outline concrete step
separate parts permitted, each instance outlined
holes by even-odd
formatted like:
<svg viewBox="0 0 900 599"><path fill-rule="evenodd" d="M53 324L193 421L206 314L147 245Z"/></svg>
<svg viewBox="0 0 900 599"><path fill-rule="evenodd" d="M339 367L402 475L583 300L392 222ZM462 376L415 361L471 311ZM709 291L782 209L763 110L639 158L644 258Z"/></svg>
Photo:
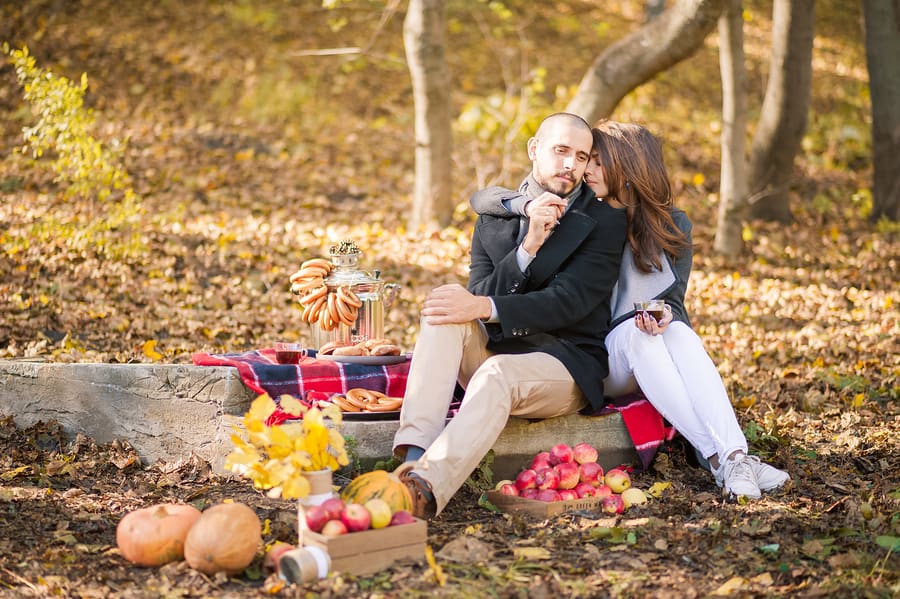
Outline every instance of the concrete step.
<svg viewBox="0 0 900 599"><path fill-rule="evenodd" d="M243 384L235 368L180 365L84 363L65 364L0 360L0 415L12 415L19 426L26 427L38 421L57 420L68 434L82 433L103 444L117 439L128 440L146 463L181 460L192 453L210 462L218 472L233 447L229 436L256 395ZM638 458L619 413L594 417L576 415L537 421L511 418L493 448L495 479L510 478L536 453L561 442L573 444L584 441L597 447L604 468L626 463L637 463ZM353 451L364 465L390 457L393 437L398 425L396 421L347 421L341 430L354 440Z"/></svg>

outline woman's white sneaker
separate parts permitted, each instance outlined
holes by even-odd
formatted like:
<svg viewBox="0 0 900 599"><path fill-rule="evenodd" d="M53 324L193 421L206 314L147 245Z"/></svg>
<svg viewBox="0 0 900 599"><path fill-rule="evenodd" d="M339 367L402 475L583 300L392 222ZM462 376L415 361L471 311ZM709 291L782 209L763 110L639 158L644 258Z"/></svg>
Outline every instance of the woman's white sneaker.
<svg viewBox="0 0 900 599"><path fill-rule="evenodd" d="M783 486L786 482L790 480L790 475L786 472L761 461L757 456L746 456L744 459L750 463L759 488L762 491L767 492L775 490Z"/></svg>
<svg viewBox="0 0 900 599"><path fill-rule="evenodd" d="M715 475L717 484L724 487L729 494L737 496L745 496L756 500L761 497L760 487L755 476L752 463L746 454L741 453L725 460Z"/></svg>

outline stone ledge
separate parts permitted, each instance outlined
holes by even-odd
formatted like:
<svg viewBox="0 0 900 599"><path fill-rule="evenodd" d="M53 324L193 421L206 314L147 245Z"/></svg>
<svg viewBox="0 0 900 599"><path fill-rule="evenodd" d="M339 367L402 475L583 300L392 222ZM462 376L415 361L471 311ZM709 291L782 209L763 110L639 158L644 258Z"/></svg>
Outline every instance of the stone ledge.
<svg viewBox="0 0 900 599"><path fill-rule="evenodd" d="M83 433L103 444L120 438L131 443L145 462L174 461L193 453L210 462L218 472L231 449L230 432L248 408L255 394L245 386L234 368L185 365L129 364L61 364L20 361L0 361L0 412L12 415L19 426L29 426L40 420L57 420L68 434ZM576 415L537 421L512 418L495 444L494 479L510 478L536 453L558 443L590 442L597 447L604 468L624 463L637 463L637 456L619 413L595 417ZM344 422L343 433L355 440L354 450L361 462L370 463L390 456L393 437L398 425L396 421Z"/></svg>

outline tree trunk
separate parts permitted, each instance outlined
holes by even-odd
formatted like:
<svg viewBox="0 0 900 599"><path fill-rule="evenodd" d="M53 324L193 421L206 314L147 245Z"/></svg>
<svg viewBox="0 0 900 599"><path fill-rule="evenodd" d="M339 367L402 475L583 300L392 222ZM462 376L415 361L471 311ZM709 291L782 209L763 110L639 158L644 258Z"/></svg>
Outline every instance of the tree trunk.
<svg viewBox="0 0 900 599"><path fill-rule="evenodd" d="M746 78L744 58L742 4L741 0L726 0L724 10L719 19L720 66L723 97L723 125L721 137L721 175L718 220L714 246L716 251L727 256L737 256L742 246L742 222L747 188L745 151L747 94L745 83Z"/></svg>
<svg viewBox="0 0 900 599"><path fill-rule="evenodd" d="M788 190L791 182L795 157L799 150L806 128L811 94L812 58L815 18L815 0L775 0L773 8L773 45L770 60L769 76L760 118L751 149L749 171L751 216L759 218L787 223L793 220L790 210Z"/></svg>
<svg viewBox="0 0 900 599"><path fill-rule="evenodd" d="M450 76L445 54L445 15L444 0L410 0L404 24L404 45L413 88L415 116L415 177L413 203L409 224L411 228L433 223L448 225L455 209L451 193L451 152L452 148L450 88Z"/></svg>
<svg viewBox="0 0 900 599"><path fill-rule="evenodd" d="M580 83L576 94L567 107L567 111L579 114L592 123L611 114L614 108L627 93L666 69L694 54L714 27L725 0L677 0L675 4L661 15L605 49L595 61Z"/></svg>
<svg viewBox="0 0 900 599"><path fill-rule="evenodd" d="M873 211L871 215L873 221L885 217L894 221L900 221L900 0L862 0L865 23L867 63L869 73L873 123L872 134L874 176L873 187Z"/></svg>

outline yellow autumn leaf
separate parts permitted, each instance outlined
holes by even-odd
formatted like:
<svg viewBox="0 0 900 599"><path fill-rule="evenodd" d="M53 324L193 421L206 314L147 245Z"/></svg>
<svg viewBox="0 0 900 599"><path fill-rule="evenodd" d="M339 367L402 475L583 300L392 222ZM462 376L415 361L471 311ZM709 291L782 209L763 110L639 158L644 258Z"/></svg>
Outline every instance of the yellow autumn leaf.
<svg viewBox="0 0 900 599"><path fill-rule="evenodd" d="M857 393L854 397L851 403L852 407L856 408L860 408L865 403L866 395L863 393Z"/></svg>
<svg viewBox="0 0 900 599"><path fill-rule="evenodd" d="M292 396L287 394L285 394L280 396L279 400L281 409L288 414L294 416L301 416L306 409L306 407L299 400Z"/></svg>
<svg viewBox="0 0 900 599"><path fill-rule="evenodd" d="M648 489L646 493L652 497L657 498L661 497L663 493L667 490L672 486L672 482L656 482Z"/></svg>
<svg viewBox="0 0 900 599"><path fill-rule="evenodd" d="M152 339L144 342L143 346L143 354L147 357L155 361L161 360L164 356L156 350L157 340Z"/></svg>
<svg viewBox="0 0 900 599"><path fill-rule="evenodd" d="M692 178L692 184L695 186L702 186L705 182L705 176L701 173L695 173Z"/></svg>
<svg viewBox="0 0 900 599"><path fill-rule="evenodd" d="M276 410L276 404L268 394L264 394L257 397L251 404L250 409L247 414L245 420L248 418L263 422Z"/></svg>
<svg viewBox="0 0 900 599"><path fill-rule="evenodd" d="M540 547L519 547L513 549L514 556L521 559L532 560L545 560L551 558L551 554L547 549Z"/></svg>
<svg viewBox="0 0 900 599"><path fill-rule="evenodd" d="M430 545L427 545L425 549L426 560L433 576L438 585L443 587L446 584L447 578L439 564L437 564L433 551Z"/></svg>

